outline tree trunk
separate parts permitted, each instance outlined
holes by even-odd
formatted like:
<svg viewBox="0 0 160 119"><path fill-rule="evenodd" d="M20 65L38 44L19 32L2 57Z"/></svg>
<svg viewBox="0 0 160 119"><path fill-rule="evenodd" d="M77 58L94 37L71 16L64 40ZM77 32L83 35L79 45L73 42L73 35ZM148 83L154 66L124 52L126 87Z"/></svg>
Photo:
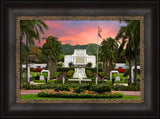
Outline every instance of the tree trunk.
<svg viewBox="0 0 160 119"><path fill-rule="evenodd" d="M107 70L106 59L105 59L103 63L103 71L106 75L107 74Z"/></svg>
<svg viewBox="0 0 160 119"><path fill-rule="evenodd" d="M49 69L49 60L47 60L47 70L51 71Z"/></svg>
<svg viewBox="0 0 160 119"><path fill-rule="evenodd" d="M136 86L137 84L137 53L136 44L135 46L135 64L134 77L134 82Z"/></svg>
<svg viewBox="0 0 160 119"><path fill-rule="evenodd" d="M52 73L52 62L51 57L49 57L48 64L48 69L50 72L51 75Z"/></svg>
<svg viewBox="0 0 160 119"><path fill-rule="evenodd" d="M131 83L131 61L129 61L129 74L128 85L132 84Z"/></svg>
<svg viewBox="0 0 160 119"><path fill-rule="evenodd" d="M110 64L108 60L107 61L106 65L107 63L107 75L110 75Z"/></svg>
<svg viewBox="0 0 160 119"><path fill-rule="evenodd" d="M29 83L28 80L28 49L26 49L26 83L28 84ZM26 48L28 48L28 44L27 35L26 38Z"/></svg>
<svg viewBox="0 0 160 119"><path fill-rule="evenodd" d="M52 62L52 74L56 72L57 70L57 62L58 61L54 60Z"/></svg>

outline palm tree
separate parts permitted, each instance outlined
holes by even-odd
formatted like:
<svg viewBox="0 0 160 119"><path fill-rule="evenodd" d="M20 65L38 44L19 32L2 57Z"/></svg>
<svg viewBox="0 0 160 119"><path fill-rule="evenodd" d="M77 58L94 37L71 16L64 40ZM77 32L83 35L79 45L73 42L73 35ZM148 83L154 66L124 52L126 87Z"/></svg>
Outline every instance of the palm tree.
<svg viewBox="0 0 160 119"><path fill-rule="evenodd" d="M116 61L118 48L118 44L116 40L110 37L106 39L103 39L102 43L101 44L100 53L100 57L103 62L103 69L105 74L109 75L110 71L113 69L114 65L114 64Z"/></svg>
<svg viewBox="0 0 160 119"><path fill-rule="evenodd" d="M133 58L133 50L134 52L135 68L135 76L134 81L136 85L137 83L137 64L139 52L138 53L140 46L139 48L140 42L140 21L136 20L131 21L129 20L124 21L127 23L127 26L123 27L121 27L116 37L116 38L118 41L121 37L122 39L122 43L120 47L121 47L120 51L118 52L120 53L124 47L126 45L127 45L126 50L126 57L129 63L129 81L130 83L131 75L131 61ZM128 38L128 43L127 41Z"/></svg>
<svg viewBox="0 0 160 119"><path fill-rule="evenodd" d="M61 57L62 53L61 42L57 40L59 39L53 36L49 36L49 37L43 39L46 39L46 43L44 44L42 49L42 53L46 58L47 64L47 68L50 72L52 74L56 72L57 70L57 62Z"/></svg>
<svg viewBox="0 0 160 119"><path fill-rule="evenodd" d="M44 28L47 29L48 29L48 27L43 21L39 20L21 20L20 23L20 40L22 45L22 39L26 38L26 47L29 47L29 45L34 45L34 40L38 40L40 42L39 32L43 33L44 35ZM28 51L27 49L26 58L26 74L28 74ZM26 75L26 83L28 83L28 75Z"/></svg>

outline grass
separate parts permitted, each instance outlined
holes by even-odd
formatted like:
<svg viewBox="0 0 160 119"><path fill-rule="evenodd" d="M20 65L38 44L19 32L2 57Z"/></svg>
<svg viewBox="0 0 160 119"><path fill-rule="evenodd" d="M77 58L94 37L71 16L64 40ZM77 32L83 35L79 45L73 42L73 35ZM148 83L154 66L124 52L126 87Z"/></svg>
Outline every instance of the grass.
<svg viewBox="0 0 160 119"><path fill-rule="evenodd" d="M32 78L36 76L41 76L41 73L42 72L38 72L30 71L30 76L31 74ZM42 74L44 77L45 78L46 78L48 74L46 73L48 72L43 72ZM26 77L26 73L23 73L24 77ZM36 74L36 75L35 76L35 74Z"/></svg>
<svg viewBox="0 0 160 119"><path fill-rule="evenodd" d="M119 72L120 80L123 80L123 74L125 73L120 73ZM114 76L115 79L118 74L116 73L115 73L113 74ZM140 75L138 73L137 75L137 79L140 79ZM128 77L124 77L125 79L125 81L127 81Z"/></svg>
<svg viewBox="0 0 160 119"><path fill-rule="evenodd" d="M81 99L79 98L57 98L43 97L38 97L37 94L30 94L28 95L21 95L21 99ZM109 99L118 99L116 100L123 99L121 100L126 99L140 99L140 96L132 96L124 95L123 98L106 98ZM98 99L96 98L82 98L85 99ZM100 99L105 99L103 98L97 98Z"/></svg>

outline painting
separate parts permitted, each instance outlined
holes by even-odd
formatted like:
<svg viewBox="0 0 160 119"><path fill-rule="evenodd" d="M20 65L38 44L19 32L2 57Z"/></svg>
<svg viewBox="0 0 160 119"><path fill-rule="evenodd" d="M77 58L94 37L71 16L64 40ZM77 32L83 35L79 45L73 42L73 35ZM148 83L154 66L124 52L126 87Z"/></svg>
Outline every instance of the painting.
<svg viewBox="0 0 160 119"><path fill-rule="evenodd" d="M16 37L17 51L20 50L17 54L16 60L17 68L16 67L17 75L16 98L17 103L72 103L143 103L144 99L144 25L144 16L41 16L37 17L31 16L18 16L16 22Z"/></svg>

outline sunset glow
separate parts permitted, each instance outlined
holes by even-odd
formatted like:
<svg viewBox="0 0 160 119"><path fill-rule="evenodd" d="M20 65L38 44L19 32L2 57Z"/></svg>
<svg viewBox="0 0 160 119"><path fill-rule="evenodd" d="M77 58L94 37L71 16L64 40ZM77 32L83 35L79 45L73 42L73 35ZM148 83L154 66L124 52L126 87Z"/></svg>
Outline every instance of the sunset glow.
<svg viewBox="0 0 160 119"><path fill-rule="evenodd" d="M35 41L35 44L40 47L44 46L43 45L46 41L43 39L44 37L53 36L57 37L62 44L78 45L82 45L92 43L97 43L97 39L98 27L99 24L99 26L102 30L101 34L102 38L102 39L99 39L99 44L102 40L103 38L105 39L109 37L115 38L116 35L120 28L120 26L122 26L126 25L125 23L121 23L118 21L82 21L84 20L78 21L73 21L69 20L71 21L43 21L48 25L49 29L47 30L45 30L45 34L40 34L40 43L37 41Z"/></svg>

